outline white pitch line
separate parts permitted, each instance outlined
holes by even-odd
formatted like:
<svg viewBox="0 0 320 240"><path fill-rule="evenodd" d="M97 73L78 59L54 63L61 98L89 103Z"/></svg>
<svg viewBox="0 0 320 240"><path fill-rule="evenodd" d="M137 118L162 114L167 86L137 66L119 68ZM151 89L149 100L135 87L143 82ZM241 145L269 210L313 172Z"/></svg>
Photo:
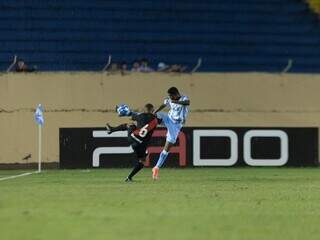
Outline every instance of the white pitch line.
<svg viewBox="0 0 320 240"><path fill-rule="evenodd" d="M12 179L25 176L32 175L30 174L38 173L38 171L36 172L30 172L17 175L15 175L7 177L0 178L0 181Z"/></svg>

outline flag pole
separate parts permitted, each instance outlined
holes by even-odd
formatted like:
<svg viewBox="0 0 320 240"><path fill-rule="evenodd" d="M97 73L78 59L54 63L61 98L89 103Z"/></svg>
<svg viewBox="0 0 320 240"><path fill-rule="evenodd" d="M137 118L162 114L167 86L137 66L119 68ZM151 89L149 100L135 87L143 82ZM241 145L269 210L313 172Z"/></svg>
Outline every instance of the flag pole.
<svg viewBox="0 0 320 240"><path fill-rule="evenodd" d="M42 147L42 127L40 123L38 126L38 171L40 174L41 170L41 163Z"/></svg>

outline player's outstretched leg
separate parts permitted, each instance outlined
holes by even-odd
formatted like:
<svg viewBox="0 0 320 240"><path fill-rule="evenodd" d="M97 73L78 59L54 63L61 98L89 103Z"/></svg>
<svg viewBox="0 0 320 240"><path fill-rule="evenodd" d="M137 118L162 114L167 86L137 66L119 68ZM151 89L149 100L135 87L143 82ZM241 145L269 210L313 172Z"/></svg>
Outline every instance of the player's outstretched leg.
<svg viewBox="0 0 320 240"><path fill-rule="evenodd" d="M160 154L159 158L156 165L152 170L152 176L154 180L157 180L159 177L159 170L163 165L169 154L169 151L171 147L173 144L167 141L165 144L164 148Z"/></svg>
<svg viewBox="0 0 320 240"><path fill-rule="evenodd" d="M144 168L144 164L142 160L139 160L136 164L131 172L125 180L125 182L131 182L133 177L142 169Z"/></svg>
<svg viewBox="0 0 320 240"><path fill-rule="evenodd" d="M122 124L118 126L114 127L110 126L107 122L106 127L108 134L110 134L117 131L124 131L128 129L128 128L127 124Z"/></svg>

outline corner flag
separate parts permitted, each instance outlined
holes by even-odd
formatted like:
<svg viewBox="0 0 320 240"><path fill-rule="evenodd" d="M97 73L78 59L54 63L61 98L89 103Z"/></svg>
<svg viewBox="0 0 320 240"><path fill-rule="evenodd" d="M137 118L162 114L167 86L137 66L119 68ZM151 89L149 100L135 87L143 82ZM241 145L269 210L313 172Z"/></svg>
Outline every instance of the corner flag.
<svg viewBox="0 0 320 240"><path fill-rule="evenodd" d="M40 174L41 170L41 164L42 146L42 129L44 122L44 117L43 112L44 112L43 108L41 104L39 104L36 109L34 116L35 120L38 125L38 171Z"/></svg>
<svg viewBox="0 0 320 240"><path fill-rule="evenodd" d="M35 114L35 120L37 124L42 126L44 123L43 108L41 104L40 103L36 109Z"/></svg>

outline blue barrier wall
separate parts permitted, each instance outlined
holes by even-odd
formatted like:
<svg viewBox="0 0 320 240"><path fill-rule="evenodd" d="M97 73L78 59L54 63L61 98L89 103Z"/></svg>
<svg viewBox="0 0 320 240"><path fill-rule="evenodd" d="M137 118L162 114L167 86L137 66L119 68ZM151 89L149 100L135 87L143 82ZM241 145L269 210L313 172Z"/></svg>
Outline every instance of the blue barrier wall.
<svg viewBox="0 0 320 240"><path fill-rule="evenodd" d="M17 54L30 63L38 66L40 70L101 70L107 59L108 54L112 54L114 61L126 60L130 62L135 59L145 57L151 60L154 66L161 61L169 63L181 63L190 66L194 65L199 57L203 57L203 65L200 71L267 71L274 72L281 71L287 64L289 59L293 59L292 72L320 72L320 26L316 16L309 11L307 5L300 0L166 0L159 1L141 0L134 1L126 0L24 0L0 0L0 69L4 70L10 64L13 54Z"/></svg>

